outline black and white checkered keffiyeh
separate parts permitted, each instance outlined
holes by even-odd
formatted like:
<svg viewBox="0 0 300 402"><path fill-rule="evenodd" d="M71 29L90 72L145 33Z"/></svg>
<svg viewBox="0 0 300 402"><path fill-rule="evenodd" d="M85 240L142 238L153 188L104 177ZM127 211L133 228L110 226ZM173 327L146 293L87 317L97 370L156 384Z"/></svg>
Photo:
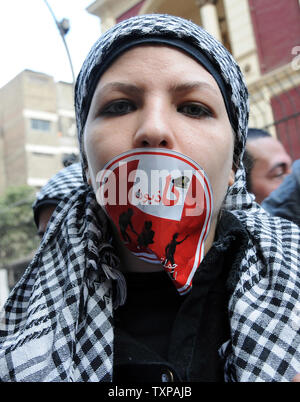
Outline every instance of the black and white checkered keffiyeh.
<svg viewBox="0 0 300 402"><path fill-rule="evenodd" d="M118 270L119 262L110 243L110 236L106 220L91 190L84 184L60 202L54 213L49 227L38 251L23 277L11 293L0 318L0 380L5 381L111 381L113 369L113 331L112 322L113 310L124 298L122 278ZM249 235L248 248L240 265L238 282L229 302L229 311L231 326L231 339L222 346L222 354L226 360L225 369L225 381L290 381L300 368L300 235L298 227L283 219L271 217L258 206L246 191L244 169L240 163L234 185L229 189L224 207L232 212L243 224ZM89 100L98 68L121 42L148 35L180 39L193 44L205 54L219 71L227 85L236 119L232 125L236 135L235 156L240 158L244 150L248 117L248 96L240 70L226 49L205 31L191 22L173 16L161 15L143 15L122 22L111 29L98 40L88 55L77 80L76 91L76 113L80 144L89 107ZM112 284L114 280L118 285L119 292L116 299L112 299Z"/></svg>
<svg viewBox="0 0 300 402"><path fill-rule="evenodd" d="M55 175L41 188L36 197L35 201L32 206L34 215L35 222L38 226L38 215L39 211L43 206L51 204L56 206L62 200L73 190L78 188L79 186L83 184L82 169L80 163L74 163L65 168L61 170Z"/></svg>

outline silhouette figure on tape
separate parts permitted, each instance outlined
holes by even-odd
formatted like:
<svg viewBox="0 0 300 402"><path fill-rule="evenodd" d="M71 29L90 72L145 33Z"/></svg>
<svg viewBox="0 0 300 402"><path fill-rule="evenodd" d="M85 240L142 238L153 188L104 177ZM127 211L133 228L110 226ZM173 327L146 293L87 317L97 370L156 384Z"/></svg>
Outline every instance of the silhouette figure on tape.
<svg viewBox="0 0 300 402"><path fill-rule="evenodd" d="M128 225L134 234L138 235L136 231L134 229L132 224L131 219L133 215L133 209L131 208L130 207L127 211L122 213L119 217L119 225L121 234L126 244L127 243L131 243L131 238L127 232L127 231Z"/></svg>
<svg viewBox="0 0 300 402"><path fill-rule="evenodd" d="M138 237L138 244L140 248L148 248L146 247L150 244L153 244L154 242L153 240L155 232L152 229L151 231L152 225L152 221L145 221L144 223L144 227L141 233Z"/></svg>
<svg viewBox="0 0 300 402"><path fill-rule="evenodd" d="M185 241L189 235L186 235L184 239L180 241L177 241L177 240L179 233L175 233L170 243L168 244L167 245L165 249L165 259L164 264L166 267L169 261L171 264L171 275L175 280L174 276L174 272L177 265L175 263L174 257L177 245L178 245Z"/></svg>

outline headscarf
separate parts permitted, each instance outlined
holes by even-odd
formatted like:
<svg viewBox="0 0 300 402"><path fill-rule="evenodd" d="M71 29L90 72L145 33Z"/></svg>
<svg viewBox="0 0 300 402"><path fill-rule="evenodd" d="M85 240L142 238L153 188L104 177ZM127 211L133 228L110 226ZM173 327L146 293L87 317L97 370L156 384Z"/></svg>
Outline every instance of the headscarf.
<svg viewBox="0 0 300 402"><path fill-rule="evenodd" d="M39 212L42 207L50 205L57 206L61 200L65 198L71 191L78 188L83 184L82 171L80 163L75 163L66 167L61 170L56 174L40 189L32 206L34 217L35 222L38 227L38 218Z"/></svg>
<svg viewBox="0 0 300 402"><path fill-rule="evenodd" d="M229 189L223 207L231 211L242 223L249 235L248 246L240 265L238 282L228 304L232 338L221 348L225 361L225 380L230 381L287 381L300 371L299 340L299 325L296 329L300 282L299 275L299 229L290 222L270 216L260 208L246 191L244 169L241 161L247 133L248 109L248 97L241 71L227 50L205 30L191 22L174 16L156 14L138 16L121 22L105 33L93 46L84 63L76 83L75 105L79 141L81 145L91 94L99 79L98 69L107 62L112 52L122 44L141 38L151 37L177 39L197 48L210 62L221 76L227 92L233 116L230 120L235 134L235 162L239 163L235 183ZM119 261L111 244L110 231L104 214L97 204L93 192L86 186L82 186L59 204L37 253L24 275L10 295L0 318L1 349L0 354L0 380L5 381L111 381L113 370L113 310L126 298L126 288L119 270ZM85 157L81 147L82 164L85 168ZM112 292L113 284L118 291Z"/></svg>
<svg viewBox="0 0 300 402"><path fill-rule="evenodd" d="M150 43L166 44L182 50L200 62L213 76L217 82L223 97L228 116L236 136L235 140L234 161L238 161L243 151L246 139L248 119L248 93L241 70L230 54L223 45L196 24L175 16L155 14L151 15L134 17L124 21L105 33L93 46L86 59L78 76L75 88L75 102L77 125L83 168L87 166L82 144L83 132L94 91L101 75L117 57L125 51L136 45Z"/></svg>

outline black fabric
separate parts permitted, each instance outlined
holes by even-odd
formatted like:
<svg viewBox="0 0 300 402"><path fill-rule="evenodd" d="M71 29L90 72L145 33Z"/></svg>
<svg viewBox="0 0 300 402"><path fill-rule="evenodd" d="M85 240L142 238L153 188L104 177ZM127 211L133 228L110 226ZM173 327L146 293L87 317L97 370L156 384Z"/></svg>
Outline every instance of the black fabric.
<svg viewBox="0 0 300 402"><path fill-rule="evenodd" d="M230 212L224 212L219 224L215 242L204 259L195 275L191 292L185 296L179 296L170 280L165 272L151 273L135 273L125 274L128 287L128 299L124 306L118 308L115 313L115 342L114 381L128 382L141 381L159 381L164 370L171 371L173 378L183 381L191 381L220 382L224 380L223 364L218 353L220 346L230 338L228 311L228 301L237 276L234 271L238 270L239 264L244 255L248 238L247 233L236 218Z"/></svg>
<svg viewBox="0 0 300 402"><path fill-rule="evenodd" d="M125 305L119 307L116 312L115 317L115 325L127 332L134 335L136 339L148 346L152 350L162 357L167 359L168 353L168 339L170 335L173 323L179 308L184 299L178 292L165 271L145 273L124 273L127 285L127 299Z"/></svg>

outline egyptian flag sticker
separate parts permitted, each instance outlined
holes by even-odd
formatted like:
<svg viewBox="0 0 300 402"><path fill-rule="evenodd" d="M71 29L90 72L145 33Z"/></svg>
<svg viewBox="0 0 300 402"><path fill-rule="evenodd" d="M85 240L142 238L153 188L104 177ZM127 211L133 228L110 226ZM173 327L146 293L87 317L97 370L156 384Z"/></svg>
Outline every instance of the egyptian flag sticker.
<svg viewBox="0 0 300 402"><path fill-rule="evenodd" d="M122 154L107 163L97 176L97 200L117 228L120 237L126 247L136 256L145 261L163 265L180 294L186 294L191 287L193 276L204 256L204 242L207 236L210 225L213 205L212 192L208 179L203 169L194 161L186 156L174 151L154 148L135 149Z"/></svg>

